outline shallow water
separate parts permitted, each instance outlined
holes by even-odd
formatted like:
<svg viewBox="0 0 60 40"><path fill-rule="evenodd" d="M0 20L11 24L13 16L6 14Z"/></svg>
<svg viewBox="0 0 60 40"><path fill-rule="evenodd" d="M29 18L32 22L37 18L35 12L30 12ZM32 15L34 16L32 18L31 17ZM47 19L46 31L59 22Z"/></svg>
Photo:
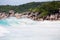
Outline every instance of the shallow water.
<svg viewBox="0 0 60 40"><path fill-rule="evenodd" d="M13 17L11 17L6 19L0 20L0 40L60 40L60 21L34 21L30 19L26 18L17 19Z"/></svg>

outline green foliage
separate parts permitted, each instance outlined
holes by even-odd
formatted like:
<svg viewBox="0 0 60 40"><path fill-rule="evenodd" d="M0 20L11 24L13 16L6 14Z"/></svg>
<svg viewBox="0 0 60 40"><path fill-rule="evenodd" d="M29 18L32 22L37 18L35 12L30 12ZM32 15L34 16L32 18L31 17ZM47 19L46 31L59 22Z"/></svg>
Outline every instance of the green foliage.
<svg viewBox="0 0 60 40"><path fill-rule="evenodd" d="M29 11L30 8L33 8L38 6L39 4L40 6L40 2L32 2L25 4L16 6L6 5L0 5L0 11L6 11L7 12L11 9L15 10L17 12L22 12Z"/></svg>
<svg viewBox="0 0 60 40"><path fill-rule="evenodd" d="M6 11L7 12L11 9L15 10L17 12L23 12L27 11L36 12L41 12L41 15L39 16L45 16L54 12L54 10L58 10L60 7L60 1L53 1L49 2L32 2L25 4L17 6L13 6L9 5L4 6L0 5L0 11Z"/></svg>
<svg viewBox="0 0 60 40"><path fill-rule="evenodd" d="M60 2L52 1L54 2L50 2L42 4L40 7L42 10L40 11L44 11L43 10L50 12L48 13L53 13L54 10L58 10L60 7Z"/></svg>
<svg viewBox="0 0 60 40"><path fill-rule="evenodd" d="M33 9L33 12L42 12L40 16L43 17L41 16L45 16L49 14L53 14L55 10L59 10L60 6L60 2L58 1L54 1L50 2L47 2L43 3L39 6Z"/></svg>
<svg viewBox="0 0 60 40"><path fill-rule="evenodd" d="M36 12L40 12L40 10L37 6L37 8L35 8L31 11Z"/></svg>
<svg viewBox="0 0 60 40"><path fill-rule="evenodd" d="M45 11L41 13L40 16L40 17L44 17L48 15L48 11Z"/></svg>

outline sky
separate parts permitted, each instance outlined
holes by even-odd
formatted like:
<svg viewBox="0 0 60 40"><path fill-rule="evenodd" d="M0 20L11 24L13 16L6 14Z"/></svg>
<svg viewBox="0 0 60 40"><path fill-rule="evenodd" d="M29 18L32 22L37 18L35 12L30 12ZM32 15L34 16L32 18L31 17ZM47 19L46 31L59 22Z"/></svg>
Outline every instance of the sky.
<svg viewBox="0 0 60 40"><path fill-rule="evenodd" d="M31 2L38 2L49 1L53 1L51 0L0 0L0 5L19 5Z"/></svg>

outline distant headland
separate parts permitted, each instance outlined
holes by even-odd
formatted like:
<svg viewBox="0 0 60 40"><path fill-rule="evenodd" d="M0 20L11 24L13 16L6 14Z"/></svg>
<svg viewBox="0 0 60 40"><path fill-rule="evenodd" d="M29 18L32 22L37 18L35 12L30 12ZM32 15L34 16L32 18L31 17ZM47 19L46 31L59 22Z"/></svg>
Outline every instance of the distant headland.
<svg viewBox="0 0 60 40"><path fill-rule="evenodd" d="M54 1L50 2L33 2L21 5L17 6L11 6L9 5L3 6L1 4L0 9L0 19L4 19L10 17L15 17L19 19L20 18L28 18L39 21L44 20L60 20L60 1Z"/></svg>

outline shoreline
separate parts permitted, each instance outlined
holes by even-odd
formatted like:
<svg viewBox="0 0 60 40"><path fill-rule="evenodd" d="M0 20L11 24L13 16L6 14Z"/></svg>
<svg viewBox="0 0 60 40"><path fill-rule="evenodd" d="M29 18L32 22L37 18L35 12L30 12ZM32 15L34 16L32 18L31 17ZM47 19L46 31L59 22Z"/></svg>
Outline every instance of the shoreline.
<svg viewBox="0 0 60 40"><path fill-rule="evenodd" d="M29 18L26 17L27 20L28 19L30 19L34 21L60 21L60 20L36 20ZM2 20L13 18L20 19L26 19L25 18L19 18L13 17L10 17L1 19L0 20Z"/></svg>

